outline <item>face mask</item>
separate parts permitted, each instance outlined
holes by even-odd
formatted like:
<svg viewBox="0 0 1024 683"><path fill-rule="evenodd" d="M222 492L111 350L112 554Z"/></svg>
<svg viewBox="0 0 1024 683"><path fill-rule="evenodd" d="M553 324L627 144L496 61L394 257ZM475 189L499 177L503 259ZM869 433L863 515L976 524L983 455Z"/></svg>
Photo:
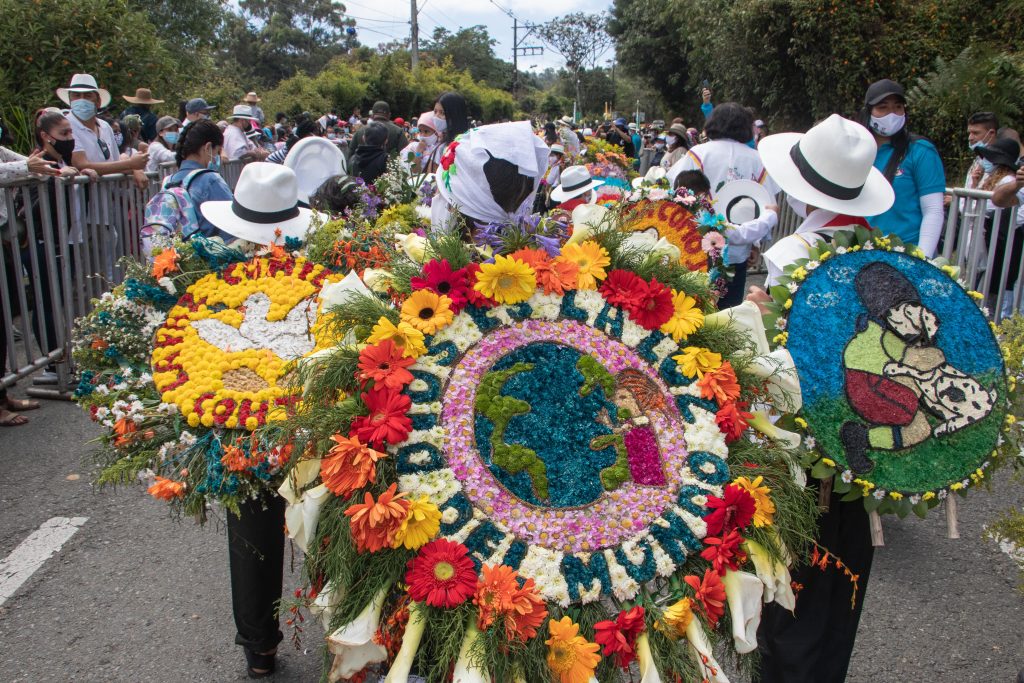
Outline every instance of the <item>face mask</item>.
<svg viewBox="0 0 1024 683"><path fill-rule="evenodd" d="M51 145L57 153L66 164L70 164L75 145L74 139L64 140L56 139L50 143Z"/></svg>
<svg viewBox="0 0 1024 683"><path fill-rule="evenodd" d="M988 160L983 158L979 158L979 161L985 173L985 174L989 174L994 170L995 164Z"/></svg>
<svg viewBox="0 0 1024 683"><path fill-rule="evenodd" d="M669 144L674 144L672 145L678 144L678 136L674 135L670 135L666 137Z"/></svg>
<svg viewBox="0 0 1024 683"><path fill-rule="evenodd" d="M556 165L559 161L559 156L557 155L549 155L549 164L552 165Z"/></svg>
<svg viewBox="0 0 1024 683"><path fill-rule="evenodd" d="M447 123L445 119L435 116L435 129L438 133L442 133L446 131L447 127Z"/></svg>
<svg viewBox="0 0 1024 683"><path fill-rule="evenodd" d="M903 129L907 116L891 113L881 117L871 116L870 126L872 130L882 137L891 137Z"/></svg>
<svg viewBox="0 0 1024 683"><path fill-rule="evenodd" d="M173 145L177 143L179 139L179 132L169 132L164 134L164 138L167 143Z"/></svg>
<svg viewBox="0 0 1024 683"><path fill-rule="evenodd" d="M92 119L96 116L97 109L96 105L91 100L85 99L78 99L71 102L70 107L71 112L81 121L87 121Z"/></svg>
<svg viewBox="0 0 1024 683"><path fill-rule="evenodd" d="M220 172L221 167L221 158L219 154L213 152L213 156L207 167L212 170Z"/></svg>
<svg viewBox="0 0 1024 683"><path fill-rule="evenodd" d="M328 133L327 138L331 140L335 140L337 137L337 135L335 134L329 134Z"/></svg>
<svg viewBox="0 0 1024 683"><path fill-rule="evenodd" d="M419 137L421 141L428 145L434 145L437 140L437 136L432 134L430 135L423 135Z"/></svg>
<svg viewBox="0 0 1024 683"><path fill-rule="evenodd" d="M665 147L665 143L661 142L655 142L654 145L655 149L659 150L664 148Z"/></svg>
<svg viewBox="0 0 1024 683"><path fill-rule="evenodd" d="M115 144L119 147L123 144L124 138L122 134L115 134L114 136Z"/></svg>

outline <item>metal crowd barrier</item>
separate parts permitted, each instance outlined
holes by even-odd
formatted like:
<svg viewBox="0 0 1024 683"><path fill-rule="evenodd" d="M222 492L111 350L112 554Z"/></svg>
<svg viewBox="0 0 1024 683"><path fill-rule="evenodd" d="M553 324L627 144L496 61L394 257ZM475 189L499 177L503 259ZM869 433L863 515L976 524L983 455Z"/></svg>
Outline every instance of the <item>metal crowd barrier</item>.
<svg viewBox="0 0 1024 683"><path fill-rule="evenodd" d="M0 358L4 360L0 373L0 386L7 387L43 369L53 369L57 382L28 388L28 395L46 398L68 398L73 388L73 373L70 365L71 337L75 319L92 311L92 301L121 282L126 274L119 262L122 257L143 258L139 234L147 201L160 189L166 177L175 171L173 164L148 174L149 186L140 189L131 175L119 174L103 176L94 182L84 175L69 179L28 179L0 185L0 203L6 208L7 222L2 225L0 247ZM244 162L225 162L220 172L233 189Z"/></svg>

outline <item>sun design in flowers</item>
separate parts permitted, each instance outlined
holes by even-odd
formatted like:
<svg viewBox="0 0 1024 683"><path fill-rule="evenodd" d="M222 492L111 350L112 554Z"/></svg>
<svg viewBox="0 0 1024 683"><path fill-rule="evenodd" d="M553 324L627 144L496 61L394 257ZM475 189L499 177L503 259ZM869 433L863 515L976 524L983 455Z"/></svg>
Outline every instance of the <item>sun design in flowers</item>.
<svg viewBox="0 0 1024 683"><path fill-rule="evenodd" d="M323 284L340 278L303 258L260 258L230 266L221 273L211 273L193 284L168 314L167 320L156 333L152 362L154 380L164 402L176 404L191 426L255 429L268 421L284 417L288 407L297 402L300 392L288 382L290 363L319 349L323 339L318 321L317 295Z"/></svg>

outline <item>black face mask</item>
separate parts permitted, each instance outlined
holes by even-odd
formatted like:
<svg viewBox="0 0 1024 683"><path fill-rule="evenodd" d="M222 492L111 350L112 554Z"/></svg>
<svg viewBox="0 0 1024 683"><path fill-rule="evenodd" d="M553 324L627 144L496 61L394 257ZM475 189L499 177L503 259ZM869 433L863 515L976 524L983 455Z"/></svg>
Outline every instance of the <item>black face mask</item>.
<svg viewBox="0 0 1024 683"><path fill-rule="evenodd" d="M51 144L51 145L66 165L71 165L72 154L75 146L75 139L65 140L55 139Z"/></svg>

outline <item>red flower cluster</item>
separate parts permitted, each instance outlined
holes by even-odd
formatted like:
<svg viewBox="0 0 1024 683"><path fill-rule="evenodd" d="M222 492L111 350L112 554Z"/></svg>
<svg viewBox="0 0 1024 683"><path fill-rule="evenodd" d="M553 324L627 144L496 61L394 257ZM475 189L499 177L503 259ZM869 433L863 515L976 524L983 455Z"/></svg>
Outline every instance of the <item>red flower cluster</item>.
<svg viewBox="0 0 1024 683"><path fill-rule="evenodd" d="M733 401L723 404L716 414L716 423L725 436L727 443L733 442L739 439L748 426L749 420L753 417L751 413L742 410L747 404L737 401Z"/></svg>
<svg viewBox="0 0 1024 683"><path fill-rule="evenodd" d="M377 449L383 449L386 444L398 444L405 440L412 428L412 421L407 414L411 407L411 399L407 395L387 390L381 390L361 393L361 398L369 410L369 415L356 417L352 422L349 435L354 436L364 443L369 443Z"/></svg>
<svg viewBox="0 0 1024 683"><path fill-rule="evenodd" d="M684 577L684 581L694 590L696 603L707 619L709 625L712 629L716 626L719 618L724 614L726 597L725 590L718 573L712 570L705 570L703 580L691 575Z"/></svg>
<svg viewBox="0 0 1024 683"><path fill-rule="evenodd" d="M469 281L469 273L466 268L453 270L447 259L438 260L434 259L424 264L422 277L418 276L410 278L410 284L413 291L427 289L439 295L447 296L451 301L450 308L455 314L459 313L469 300L470 293L472 289Z"/></svg>
<svg viewBox="0 0 1024 683"><path fill-rule="evenodd" d="M707 506L710 511L703 518L707 526L707 536L720 536L736 529L744 529L751 523L756 509L756 502L747 490L730 482L724 489L722 498L708 496Z"/></svg>
<svg viewBox="0 0 1024 683"><path fill-rule="evenodd" d="M620 612L614 621L607 620L595 623L595 641L603 647L603 654L607 657L614 657L617 666L626 670L636 658L636 641L645 628L645 609L641 606L635 606L629 610Z"/></svg>
<svg viewBox="0 0 1024 683"><path fill-rule="evenodd" d="M413 600L422 601L431 606L443 608L453 608L463 603L475 594L477 583L477 576L473 562L469 555L468 550L464 545L441 538L432 541L423 546L415 557L409 560L405 577L410 596Z"/></svg>
<svg viewBox="0 0 1024 683"><path fill-rule="evenodd" d="M621 270L612 270L602 284L599 291L608 303L626 309L632 320L645 329L656 330L671 319L674 309L671 290L655 278L649 282L629 271Z"/></svg>
<svg viewBox="0 0 1024 683"><path fill-rule="evenodd" d="M744 539L736 529L732 529L722 537L705 537L704 542L707 546L701 553L701 557L710 561L715 572L720 576L724 576L727 569L737 571L742 563L746 561L746 554L740 547Z"/></svg>

